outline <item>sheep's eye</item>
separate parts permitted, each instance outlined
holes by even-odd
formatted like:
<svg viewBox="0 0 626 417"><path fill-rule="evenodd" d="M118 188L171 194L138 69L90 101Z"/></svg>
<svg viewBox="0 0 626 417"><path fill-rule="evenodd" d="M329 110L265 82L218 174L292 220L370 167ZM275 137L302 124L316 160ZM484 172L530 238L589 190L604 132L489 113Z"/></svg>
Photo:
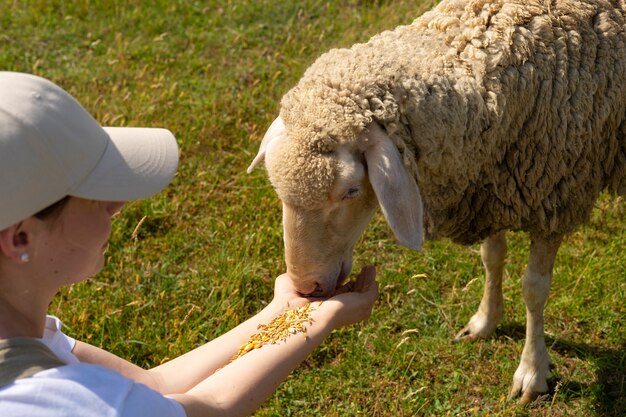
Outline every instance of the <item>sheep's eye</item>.
<svg viewBox="0 0 626 417"><path fill-rule="evenodd" d="M358 196L360 189L357 187L353 187L349 188L345 195L344 194L343 200L347 200L352 199Z"/></svg>

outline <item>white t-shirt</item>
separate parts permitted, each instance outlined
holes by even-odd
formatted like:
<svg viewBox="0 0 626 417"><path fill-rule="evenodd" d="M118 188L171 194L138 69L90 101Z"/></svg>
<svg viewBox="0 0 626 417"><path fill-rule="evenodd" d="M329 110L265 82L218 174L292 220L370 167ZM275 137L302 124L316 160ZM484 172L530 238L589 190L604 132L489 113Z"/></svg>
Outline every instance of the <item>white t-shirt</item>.
<svg viewBox="0 0 626 417"><path fill-rule="evenodd" d="M97 365L83 364L71 353L76 341L62 333L60 321L56 317L48 316L43 341L62 361L69 365L41 371L30 377L17 380L13 383L0 388L0 416L5 417L67 417L71 416L90 417L185 417L184 409L178 402L161 394L142 384L136 383L114 371Z"/></svg>

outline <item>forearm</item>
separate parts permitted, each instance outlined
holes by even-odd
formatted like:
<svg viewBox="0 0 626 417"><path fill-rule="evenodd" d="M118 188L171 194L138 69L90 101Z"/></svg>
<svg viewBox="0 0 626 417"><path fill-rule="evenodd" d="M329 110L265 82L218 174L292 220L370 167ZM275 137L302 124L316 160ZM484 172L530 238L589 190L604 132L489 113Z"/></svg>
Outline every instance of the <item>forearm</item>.
<svg viewBox="0 0 626 417"><path fill-rule="evenodd" d="M179 357L151 369L147 370L137 366L128 361L102 349L79 341L76 342L73 352L81 362L96 364L112 369L129 378L146 385L164 394L184 393L212 374L227 363L237 353L240 346L247 341L250 336L256 332L259 324L266 323L283 310L282 306L272 302L257 314L221 336Z"/></svg>
<svg viewBox="0 0 626 417"><path fill-rule="evenodd" d="M90 362L112 367L128 377L147 384L163 393L169 394L183 404L189 417L223 415L233 416L248 415L258 408L277 387L336 327L348 325L366 319L371 313L373 305L378 295L378 284L375 280L375 271L373 267L362 268L354 283L350 282L338 288L334 296L323 302L311 304L310 321L297 322L305 326L306 333L291 334L282 342L264 345L247 353L230 363L230 359L238 353L239 347L258 331L258 324L269 325L272 319L288 307L274 301L255 316L219 338L150 371L145 371L111 354L103 354L100 349L80 344L81 357L88 358ZM297 295L293 290L290 279L284 274L276 279L274 300L289 300L293 307L311 301Z"/></svg>
<svg viewBox="0 0 626 417"><path fill-rule="evenodd" d="M191 389L186 394L173 396L183 404L189 417L204 415L214 415L243 416L248 415L260 406L276 389L281 382L332 332L333 326L327 316L316 310L311 313L312 322L306 324L306 333L291 334L285 341L266 345L251 351L224 367Z"/></svg>
<svg viewBox="0 0 626 417"><path fill-rule="evenodd" d="M239 347L247 341L251 335L257 332L258 325L266 323L285 309L283 305L273 301L257 314L221 336L181 356L149 370L152 378L158 381L158 390L165 394L181 393L186 392L227 364L232 357L237 354Z"/></svg>
<svg viewBox="0 0 626 417"><path fill-rule="evenodd" d="M159 389L159 385L158 381L154 379L154 376L144 369L130 362L111 353L92 345L77 340L72 352L81 362L86 363L94 364L106 367L114 370L128 378L157 390Z"/></svg>

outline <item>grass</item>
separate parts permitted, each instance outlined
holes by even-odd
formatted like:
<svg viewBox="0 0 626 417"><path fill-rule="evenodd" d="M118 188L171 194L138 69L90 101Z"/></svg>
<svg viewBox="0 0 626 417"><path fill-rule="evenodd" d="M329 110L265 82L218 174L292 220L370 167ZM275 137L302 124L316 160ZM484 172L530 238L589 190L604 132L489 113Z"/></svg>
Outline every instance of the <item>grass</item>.
<svg viewBox="0 0 626 417"><path fill-rule="evenodd" d="M49 310L63 319L68 333L147 367L161 363L225 332L261 308L270 299L273 278L283 271L280 205L261 169L248 176L244 171L255 154L262 134L277 113L279 100L315 58L325 50L367 40L372 34L410 21L434 3L399 0L201 1L0 1L0 68L41 74L68 89L102 124L166 126L177 135L181 149L181 167L169 189L151 199L129 204L115 222L107 266L96 278L61 291ZM505 319L493 338L471 344L451 344L451 338L473 314L481 296L483 273L477 246L459 247L446 241L430 242L418 254L397 246L380 215L376 216L356 250L356 264L372 263L378 266L382 295L369 322L335 332L273 395L256 416L512 416L616 416L626 414L626 265L624 258L626 216L623 201L603 195L588 225L566 239L558 256L550 299L545 313L547 337L556 377L552 392L542 403L524 407L505 399L523 347L525 314L519 283L529 249L526 235L511 234L505 282Z"/></svg>

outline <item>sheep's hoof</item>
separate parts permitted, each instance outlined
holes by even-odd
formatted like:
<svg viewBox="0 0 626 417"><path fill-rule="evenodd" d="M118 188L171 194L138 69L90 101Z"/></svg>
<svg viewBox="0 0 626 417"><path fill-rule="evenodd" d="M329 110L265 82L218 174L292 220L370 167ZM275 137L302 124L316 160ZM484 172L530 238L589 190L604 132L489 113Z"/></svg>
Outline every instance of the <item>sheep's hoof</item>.
<svg viewBox="0 0 626 417"><path fill-rule="evenodd" d="M552 377L550 370L550 361L545 348L540 349L543 353L535 356L527 355L523 355L519 366L514 375L512 388L509 395L509 399L513 399L519 396L521 404L528 404L538 400L538 398L549 392L548 386L548 382Z"/></svg>
<svg viewBox="0 0 626 417"><path fill-rule="evenodd" d="M457 334L453 340L453 343L466 342L471 342L476 341L479 337L477 334L473 333L469 327L470 326L466 326L459 332Z"/></svg>
<svg viewBox="0 0 626 417"><path fill-rule="evenodd" d="M540 403L547 400L549 397L549 393L545 392L540 392L529 390L522 392L515 389L512 389L508 397L508 401L514 400L519 397L520 404L524 405L528 405L532 403Z"/></svg>
<svg viewBox="0 0 626 417"><path fill-rule="evenodd" d="M530 404L534 402L541 402L547 397L546 393L537 392L533 391L526 391L521 394L520 400L520 404L525 405ZM509 400L513 400L519 396L520 396L520 392L512 389L508 397Z"/></svg>
<svg viewBox="0 0 626 417"><path fill-rule="evenodd" d="M473 342L480 338L486 339L494 334L497 325L501 320L502 316L501 312L491 315L486 314L479 310L470 320L466 326L459 332L457 334L453 340L454 343L465 341Z"/></svg>

